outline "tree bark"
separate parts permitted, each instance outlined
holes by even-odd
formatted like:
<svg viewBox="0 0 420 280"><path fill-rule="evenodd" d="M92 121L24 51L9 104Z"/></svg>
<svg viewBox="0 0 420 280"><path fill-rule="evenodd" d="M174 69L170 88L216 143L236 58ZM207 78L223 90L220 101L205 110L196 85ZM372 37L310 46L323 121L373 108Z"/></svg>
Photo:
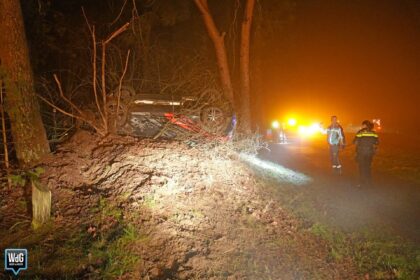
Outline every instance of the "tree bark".
<svg viewBox="0 0 420 280"><path fill-rule="evenodd" d="M235 107L234 100L234 94L227 55L224 40L225 34L220 32L215 23L208 6L207 0L194 0L197 7L201 13L204 23L210 38L212 40L215 50L218 68L220 76L221 83L224 94L231 104Z"/></svg>
<svg viewBox="0 0 420 280"><path fill-rule="evenodd" d="M10 176L9 178L10 172L9 158L8 149L7 137L6 124L6 117L4 107L4 100L3 95L4 97L3 86L3 82L0 78L0 110L1 124L2 138L4 154L4 162L8 183L8 187L10 191L12 186L11 180Z"/></svg>
<svg viewBox="0 0 420 280"><path fill-rule="evenodd" d="M6 86L6 94L5 103L7 112L10 119L14 145L19 163L23 168L27 168L37 164L50 150L44 126L43 125L34 89L34 84L32 71L29 58L29 54L26 39L22 14L19 0L1 0L0 3L0 67Z"/></svg>
<svg viewBox="0 0 420 280"><path fill-rule="evenodd" d="M50 152L49 145L44 127L42 121L36 97L33 76L26 39L22 13L19 0L0 0L0 68L6 87L6 96L5 100L6 110L10 119L13 142L16 152L17 158L21 167L26 169L38 164L42 158ZM46 187L41 190L35 187L36 182L31 179L32 188L33 226L36 228L49 219L51 206L51 193Z"/></svg>
<svg viewBox="0 0 420 280"><path fill-rule="evenodd" d="M241 94L239 99L240 101L240 111L239 126L242 131L247 132L251 131L251 121L250 98L250 52L251 30L253 18L253 14L255 5L255 0L247 0L242 23L241 30L240 59L240 80Z"/></svg>
<svg viewBox="0 0 420 280"><path fill-rule="evenodd" d="M265 42L263 34L264 32L262 22L264 16L260 13L255 13L253 21L253 36L252 41L254 42L253 46L252 65L252 82L250 87L251 95L251 109L252 123L257 125L251 128L253 129L257 128L262 124L263 124L266 116L265 112L261 97L264 89L263 68L264 68L262 55L265 49Z"/></svg>

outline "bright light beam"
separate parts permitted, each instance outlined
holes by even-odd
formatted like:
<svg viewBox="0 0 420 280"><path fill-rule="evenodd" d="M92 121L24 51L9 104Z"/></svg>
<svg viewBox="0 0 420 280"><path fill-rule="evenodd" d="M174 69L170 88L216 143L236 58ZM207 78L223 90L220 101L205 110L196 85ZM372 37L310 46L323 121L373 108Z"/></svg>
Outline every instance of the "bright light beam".
<svg viewBox="0 0 420 280"><path fill-rule="evenodd" d="M291 170L280 165L272 162L263 160L258 158L258 157L242 153L240 155L241 159L259 170L267 172L278 180L284 182L290 183L294 185L304 185L310 183L312 180L312 178L302 173Z"/></svg>

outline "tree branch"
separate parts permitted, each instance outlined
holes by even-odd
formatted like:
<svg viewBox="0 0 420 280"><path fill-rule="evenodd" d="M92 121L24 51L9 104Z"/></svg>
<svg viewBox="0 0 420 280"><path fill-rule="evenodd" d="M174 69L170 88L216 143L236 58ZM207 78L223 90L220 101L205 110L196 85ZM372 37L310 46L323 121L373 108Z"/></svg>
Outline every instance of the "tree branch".
<svg viewBox="0 0 420 280"><path fill-rule="evenodd" d="M93 55L92 60L92 72L93 70L92 77L92 84L95 100L96 105L99 113L104 123L106 120L101 107L99 101L97 90L97 70L96 66L97 52L96 39L95 30L95 26L91 26L88 20L83 7L82 8L82 12L87 25L92 38Z"/></svg>
<svg viewBox="0 0 420 280"><path fill-rule="evenodd" d="M78 119L87 123L95 129L99 134L104 135L104 134L100 128L99 128L90 121L85 118L81 116L70 113L57 106L40 95L37 96L44 102L50 106L63 114L68 116L74 118Z"/></svg>
<svg viewBox="0 0 420 280"><path fill-rule="evenodd" d="M111 34L103 43L106 44L113 40L116 37L122 33L127 30L130 24L128 21L127 23L126 23L118 29Z"/></svg>
<svg viewBox="0 0 420 280"><path fill-rule="evenodd" d="M118 94L117 102L116 119L118 119L119 113L119 107L120 103L121 93L122 82L127 71L129 58L130 54L130 50L128 50L125 62L125 66L122 74L119 81Z"/></svg>
<svg viewBox="0 0 420 280"><path fill-rule="evenodd" d="M56 74L53 75L53 76L56 83L58 87L61 98L66 102L81 115L82 115L82 111L72 102L64 95L61 84Z"/></svg>
<svg viewBox="0 0 420 280"><path fill-rule="evenodd" d="M102 49L101 70L102 92L103 109L104 123L105 131L108 131L108 110L106 106L107 101L106 82L105 67L106 69L106 48L107 44L113 40L116 37L125 31L129 26L129 22L128 22L122 26L111 34L106 40L102 41Z"/></svg>

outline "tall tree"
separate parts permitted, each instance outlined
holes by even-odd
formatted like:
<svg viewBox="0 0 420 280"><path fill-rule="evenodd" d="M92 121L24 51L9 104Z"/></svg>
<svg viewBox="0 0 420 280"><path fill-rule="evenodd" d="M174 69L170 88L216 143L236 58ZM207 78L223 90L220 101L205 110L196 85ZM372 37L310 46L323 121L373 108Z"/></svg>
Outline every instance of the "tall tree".
<svg viewBox="0 0 420 280"><path fill-rule="evenodd" d="M14 145L19 163L22 168L29 168L37 164L50 150L45 130L42 121L34 89L34 80L29 58L29 53L26 38L22 13L19 0L1 0L0 3L0 68L6 87L6 108L10 121ZM31 177L32 199L32 210L33 218L32 223L35 228L48 220L50 216L51 202L51 192L45 187L40 184L37 179L40 172L39 170Z"/></svg>
<svg viewBox="0 0 420 280"><path fill-rule="evenodd" d="M50 150L44 126L43 125L35 92L34 87L33 73L31 68L20 2L16 0L1 0L0 3L0 40L0 60L2 73L6 86L6 110L10 119L13 139L17 157L20 165L24 168L30 167L38 163Z"/></svg>
<svg viewBox="0 0 420 280"><path fill-rule="evenodd" d="M229 63L224 41L225 33L221 33L218 29L215 23L207 2L207 0L194 0L195 3L201 14L209 36L213 43L216 55L222 87L228 99L239 114L239 127L242 132L250 132L251 128L250 89L250 53L251 31L254 10L255 4L255 0L247 0L243 16L241 27L241 32L239 54L239 70L240 76L239 87L239 91L235 93L233 89L231 76L229 70Z"/></svg>
<svg viewBox="0 0 420 280"><path fill-rule="evenodd" d="M194 0L195 3L201 14L209 36L213 43L215 50L218 68L222 87L225 95L230 102L234 105L234 94L227 55L225 45L225 33L221 33L218 29L209 8L207 0Z"/></svg>
<svg viewBox="0 0 420 280"><path fill-rule="evenodd" d="M240 114L242 126L242 129L247 132L251 130L251 125L250 90L250 53L251 31L254 10L255 4L255 0L247 0L242 23L241 28L241 34L240 57L240 86L241 88L240 93L241 95Z"/></svg>

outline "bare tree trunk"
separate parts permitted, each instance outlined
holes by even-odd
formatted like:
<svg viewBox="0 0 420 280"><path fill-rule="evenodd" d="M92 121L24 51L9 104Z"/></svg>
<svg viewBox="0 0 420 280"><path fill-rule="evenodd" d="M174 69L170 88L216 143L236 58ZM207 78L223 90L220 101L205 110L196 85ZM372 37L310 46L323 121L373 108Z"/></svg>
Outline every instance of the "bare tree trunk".
<svg viewBox="0 0 420 280"><path fill-rule="evenodd" d="M43 125L34 89L34 85L23 21L20 5L20 1L12 0L1 0L0 3L0 41L0 52L1 68L4 75L4 79L6 86L6 96L5 101L6 109L10 119L13 139L19 164L24 168L33 166L39 162L50 150L44 126Z"/></svg>
<svg viewBox="0 0 420 280"><path fill-rule="evenodd" d="M40 228L40 226L48 221L50 217L51 207L51 191L45 186L40 183L36 178L31 181L32 193L32 216L33 214L32 225L34 229Z"/></svg>
<svg viewBox="0 0 420 280"><path fill-rule="evenodd" d="M231 103L234 107L234 93L232 83L227 56L225 45L224 41L225 33L220 33L215 23L208 6L207 0L194 0L197 7L201 13L202 17L208 33L213 43L215 50L220 77L221 82L224 93L227 98Z"/></svg>
<svg viewBox="0 0 420 280"><path fill-rule="evenodd" d="M248 133L251 129L251 121L250 98L250 52L251 30L252 25L253 15L255 4L255 0L247 0L242 23L241 30L240 60L240 79L241 95L239 99L240 101L240 112L239 125L241 130Z"/></svg>
<svg viewBox="0 0 420 280"><path fill-rule="evenodd" d="M30 168L40 162L42 158L50 152L49 144L47 138L44 126L43 125L35 92L33 77L29 56L24 27L23 19L19 0L0 0L0 53L1 71L4 76L6 88L5 105L10 121L14 145L19 163L22 168ZM44 223L50 216L51 200L51 192L45 187L42 192L35 192L33 187L32 204L36 211L33 214L33 222L38 225Z"/></svg>
<svg viewBox="0 0 420 280"><path fill-rule="evenodd" d="M251 96L251 104L254 104L251 107L252 123L257 125L257 127L262 124L265 118L265 111L263 110L263 106L261 98L264 89L263 68L262 53L264 52L265 48L264 49L265 44L263 35L262 16L261 12L254 15L253 26L253 53L252 79L251 88L252 95Z"/></svg>

